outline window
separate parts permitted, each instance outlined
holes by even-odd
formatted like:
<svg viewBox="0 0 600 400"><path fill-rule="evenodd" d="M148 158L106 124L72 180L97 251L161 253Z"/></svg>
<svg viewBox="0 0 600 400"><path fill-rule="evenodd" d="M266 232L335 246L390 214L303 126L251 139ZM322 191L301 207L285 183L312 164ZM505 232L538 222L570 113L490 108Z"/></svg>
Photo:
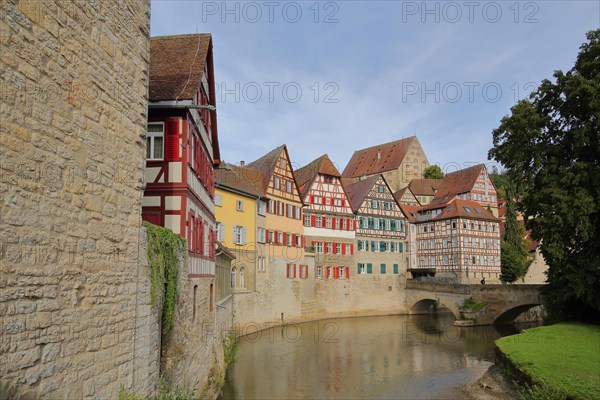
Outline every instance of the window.
<svg viewBox="0 0 600 400"><path fill-rule="evenodd" d="M456 220L452 220L451 223L451 229L456 229L457 227L457 222Z"/></svg>
<svg viewBox="0 0 600 400"><path fill-rule="evenodd" d="M242 267L240 269L239 275L240 273L239 282L239 286L240 288L244 288L245 286L245 269L246 268Z"/></svg>
<svg viewBox="0 0 600 400"><path fill-rule="evenodd" d="M280 179L278 177L274 177L274 188L276 189L280 189Z"/></svg>
<svg viewBox="0 0 600 400"><path fill-rule="evenodd" d="M265 243L266 239L266 232L265 228L259 227L257 229L257 241L260 243Z"/></svg>
<svg viewBox="0 0 600 400"><path fill-rule="evenodd" d="M321 242L315 242L315 252L318 254L323 254L323 243Z"/></svg>
<svg viewBox="0 0 600 400"><path fill-rule="evenodd" d="M347 254L347 255L352 253L351 249L351 245L349 244L345 244L345 254Z"/></svg>
<svg viewBox="0 0 600 400"><path fill-rule="evenodd" d="M275 204L273 200L269 200L268 203L268 213L273 214L275 213Z"/></svg>
<svg viewBox="0 0 600 400"><path fill-rule="evenodd" d="M376 190L380 193L384 193L385 191L385 186L383 185L378 185L378 190Z"/></svg>
<svg viewBox="0 0 600 400"><path fill-rule="evenodd" d="M315 219L315 226L318 227L322 227L322 217L320 216L316 216Z"/></svg>
<svg viewBox="0 0 600 400"><path fill-rule="evenodd" d="M148 123L147 128L147 133L146 137L147 141L146 156L147 160L163 160L164 156L164 123Z"/></svg>
<svg viewBox="0 0 600 400"><path fill-rule="evenodd" d="M301 219L301 215L300 208L299 206L293 206L293 218L298 220Z"/></svg>
<svg viewBox="0 0 600 400"><path fill-rule="evenodd" d="M304 226L309 227L311 226L311 216L305 214L304 217Z"/></svg>
<svg viewBox="0 0 600 400"><path fill-rule="evenodd" d="M264 272L265 270L265 257L258 257L257 262L257 268L259 272Z"/></svg>
<svg viewBox="0 0 600 400"><path fill-rule="evenodd" d="M316 269L316 278L322 278L322 266L317 266Z"/></svg>
<svg viewBox="0 0 600 400"><path fill-rule="evenodd" d="M236 200L236 210L239 211L243 211L244 207L243 206L243 201L241 200Z"/></svg>
<svg viewBox="0 0 600 400"><path fill-rule="evenodd" d="M466 221L463 221L463 229L467 229L467 225Z"/></svg>
<svg viewBox="0 0 600 400"><path fill-rule="evenodd" d="M222 222L217 222L217 240L221 242L224 242L225 240L225 224L221 223Z"/></svg>
<svg viewBox="0 0 600 400"><path fill-rule="evenodd" d="M326 224L326 228L331 229L332 227L332 218L330 217L325 217Z"/></svg>
<svg viewBox="0 0 600 400"><path fill-rule="evenodd" d="M269 231L268 236L268 243L272 244L274 241L274 231Z"/></svg>
<svg viewBox="0 0 600 400"><path fill-rule="evenodd" d="M296 235L296 244L295 242L296 247L301 247L301 235Z"/></svg>
<svg viewBox="0 0 600 400"><path fill-rule="evenodd" d="M378 200L373 200L375 199L371 200L371 208L375 209L379 209L379 204Z"/></svg>
<svg viewBox="0 0 600 400"><path fill-rule="evenodd" d="M340 243L336 243L335 246L335 252L336 254L340 254L342 251L342 244Z"/></svg>
<svg viewBox="0 0 600 400"><path fill-rule="evenodd" d="M280 167L283 169L287 168L286 167L286 161L283 157L281 160L280 158Z"/></svg>
<svg viewBox="0 0 600 400"><path fill-rule="evenodd" d="M322 198L319 196L314 196L314 204L322 204Z"/></svg>
<svg viewBox="0 0 600 400"><path fill-rule="evenodd" d="M367 273L366 266L364 263L358 263L358 273L361 274L365 274Z"/></svg>
<svg viewBox="0 0 600 400"><path fill-rule="evenodd" d="M287 181L286 184L286 192L291 193L292 191L292 183L291 181Z"/></svg>
<svg viewBox="0 0 600 400"><path fill-rule="evenodd" d="M430 256L430 264L431 266L435 266L436 265L435 256Z"/></svg>
<svg viewBox="0 0 600 400"><path fill-rule="evenodd" d="M220 194L215 194L214 200L214 204L217 206L222 206L222 195Z"/></svg>
<svg viewBox="0 0 600 400"><path fill-rule="evenodd" d="M286 245L288 246L292 246L292 234L288 233L286 236Z"/></svg>
<svg viewBox="0 0 600 400"><path fill-rule="evenodd" d="M358 240L357 243L357 249L358 251L362 251L363 249L363 242L362 240Z"/></svg>
<svg viewBox="0 0 600 400"><path fill-rule="evenodd" d="M447 239L443 239L442 242L442 246L444 249L448 247L448 241Z"/></svg>
<svg viewBox="0 0 600 400"><path fill-rule="evenodd" d="M257 213L262 216L265 216L266 214L266 204L264 201L260 200L257 203Z"/></svg>
<svg viewBox="0 0 600 400"><path fill-rule="evenodd" d="M463 206L463 207L467 213L471 213L471 209L469 207L465 206Z"/></svg>
<svg viewBox="0 0 600 400"><path fill-rule="evenodd" d="M235 225L233 228L233 243L236 244L241 245L246 244L246 230L244 227Z"/></svg>
<svg viewBox="0 0 600 400"><path fill-rule="evenodd" d="M325 245L325 254L331 254L332 252L332 243L328 242L326 242Z"/></svg>
<svg viewBox="0 0 600 400"><path fill-rule="evenodd" d="M374 218L374 226L373 226L376 230L380 229L380 220L376 218L375 220Z"/></svg>
<svg viewBox="0 0 600 400"><path fill-rule="evenodd" d="M472 265L475 265L476 264L476 260L477 260L476 256L472 256Z"/></svg>
<svg viewBox="0 0 600 400"><path fill-rule="evenodd" d="M277 232L277 243L282 244L283 244L283 232Z"/></svg>
<svg viewBox="0 0 600 400"><path fill-rule="evenodd" d="M236 286L236 269L234 266L231 270L231 274L230 283L232 288L235 288Z"/></svg>
<svg viewBox="0 0 600 400"><path fill-rule="evenodd" d="M386 265L385 263L381 263L380 266L380 273L382 274L386 274Z"/></svg>
<svg viewBox="0 0 600 400"><path fill-rule="evenodd" d="M442 260L444 266L447 266L448 264L449 258L448 260L448 255L443 255Z"/></svg>

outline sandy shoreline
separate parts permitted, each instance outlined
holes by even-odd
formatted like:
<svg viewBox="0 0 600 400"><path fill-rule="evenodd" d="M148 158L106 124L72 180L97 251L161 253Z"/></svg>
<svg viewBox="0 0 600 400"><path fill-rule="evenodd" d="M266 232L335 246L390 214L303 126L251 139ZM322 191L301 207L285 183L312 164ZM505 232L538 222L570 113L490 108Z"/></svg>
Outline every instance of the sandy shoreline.
<svg viewBox="0 0 600 400"><path fill-rule="evenodd" d="M517 386L513 383L506 380L499 366L494 364L490 366L483 376L475 382L457 388L451 393L449 398L476 400L509 400L518 399Z"/></svg>

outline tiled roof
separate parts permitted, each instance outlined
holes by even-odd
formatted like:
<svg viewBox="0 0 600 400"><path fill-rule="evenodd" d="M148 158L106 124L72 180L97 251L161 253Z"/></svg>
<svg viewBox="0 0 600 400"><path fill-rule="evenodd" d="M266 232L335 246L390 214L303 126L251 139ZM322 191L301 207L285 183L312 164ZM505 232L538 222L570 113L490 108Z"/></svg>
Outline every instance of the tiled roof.
<svg viewBox="0 0 600 400"><path fill-rule="evenodd" d="M380 176L381 175L374 175L370 177L363 180L346 186L345 189L349 197L352 207L354 211L358 211L365 198L368 194L371 189Z"/></svg>
<svg viewBox="0 0 600 400"><path fill-rule="evenodd" d="M281 154L281 152L285 149L285 145L281 145L258 159L246 165L247 168L255 170L260 172L260 178L258 182L260 189L262 192L266 193L278 159Z"/></svg>
<svg viewBox="0 0 600 400"><path fill-rule="evenodd" d="M215 182L217 186L226 190L231 189L248 195L251 197L264 197L264 193L259 189L261 180L257 171L247 169L229 164L226 164L215 170Z"/></svg>
<svg viewBox="0 0 600 400"><path fill-rule="evenodd" d="M192 34L168 36L160 36L151 38L150 55L149 101L169 100L182 100L193 99L194 95L198 89L199 82L202 77L205 65L211 44L211 34Z"/></svg>
<svg viewBox="0 0 600 400"><path fill-rule="evenodd" d="M479 164L474 166L453 172L446 175L442 181L431 203L431 204L438 205L446 203L454 196L459 194L468 192L472 190L483 168L485 168L484 164Z"/></svg>
<svg viewBox="0 0 600 400"><path fill-rule="evenodd" d="M465 218L483 220L492 220L500 223L500 219L496 218L493 214L480 204L474 201L468 200L455 199L443 206L430 204L421 208L422 211L443 208L442 212L433 218L433 220L441 220L460 217Z"/></svg>
<svg viewBox="0 0 600 400"><path fill-rule="evenodd" d="M311 162L305 166L294 171L294 175L300 188L302 198L305 198L309 191L312 183L317 175L318 174L327 175L340 178L341 176L339 172L333 163L329 158L327 154L325 154Z"/></svg>
<svg viewBox="0 0 600 400"><path fill-rule="evenodd" d="M416 218L419 214L418 212L421 208L421 206L404 204L399 204L399 206L403 213L409 220L411 222L415 222Z"/></svg>
<svg viewBox="0 0 600 400"><path fill-rule="evenodd" d="M414 141L418 141L415 135L411 137L355 151L342 174L345 177L359 177L365 175L370 175L396 169L400 166L406 155L410 146Z"/></svg>
<svg viewBox="0 0 600 400"><path fill-rule="evenodd" d="M412 179L408 186L413 194L415 195L430 196L434 196L436 192L439 188L442 182L442 179Z"/></svg>

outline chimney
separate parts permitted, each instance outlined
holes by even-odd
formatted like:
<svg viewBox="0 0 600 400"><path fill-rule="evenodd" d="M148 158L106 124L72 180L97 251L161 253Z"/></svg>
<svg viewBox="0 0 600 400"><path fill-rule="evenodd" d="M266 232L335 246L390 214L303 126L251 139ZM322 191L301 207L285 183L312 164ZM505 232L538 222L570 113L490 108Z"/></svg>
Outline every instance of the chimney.
<svg viewBox="0 0 600 400"><path fill-rule="evenodd" d="M242 160L240 162L240 167L244 167L245 166L245 162L246 161Z"/></svg>

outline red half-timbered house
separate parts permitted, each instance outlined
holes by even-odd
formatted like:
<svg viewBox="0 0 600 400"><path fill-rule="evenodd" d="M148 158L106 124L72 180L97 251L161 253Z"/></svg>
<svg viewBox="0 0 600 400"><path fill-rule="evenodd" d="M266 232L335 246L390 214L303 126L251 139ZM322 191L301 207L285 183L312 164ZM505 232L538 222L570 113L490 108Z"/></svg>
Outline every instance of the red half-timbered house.
<svg viewBox="0 0 600 400"><path fill-rule="evenodd" d="M215 278L215 246L216 232L214 210L214 169L220 162L215 108L215 89L212 44L210 33L156 37L151 39L148 128L147 138L146 185L142 202L142 216L144 220L167 228L187 239L189 248L188 267L188 277L193 278L207 277Z"/></svg>
<svg viewBox="0 0 600 400"><path fill-rule="evenodd" d="M348 279L350 275L350 267L353 263L355 228L354 214L349 200L341 181L341 175L329 157L325 154L303 167L295 171L295 176L300 188L300 194L305 205L303 220L306 243L313 247L315 252L316 278L331 279Z"/></svg>

